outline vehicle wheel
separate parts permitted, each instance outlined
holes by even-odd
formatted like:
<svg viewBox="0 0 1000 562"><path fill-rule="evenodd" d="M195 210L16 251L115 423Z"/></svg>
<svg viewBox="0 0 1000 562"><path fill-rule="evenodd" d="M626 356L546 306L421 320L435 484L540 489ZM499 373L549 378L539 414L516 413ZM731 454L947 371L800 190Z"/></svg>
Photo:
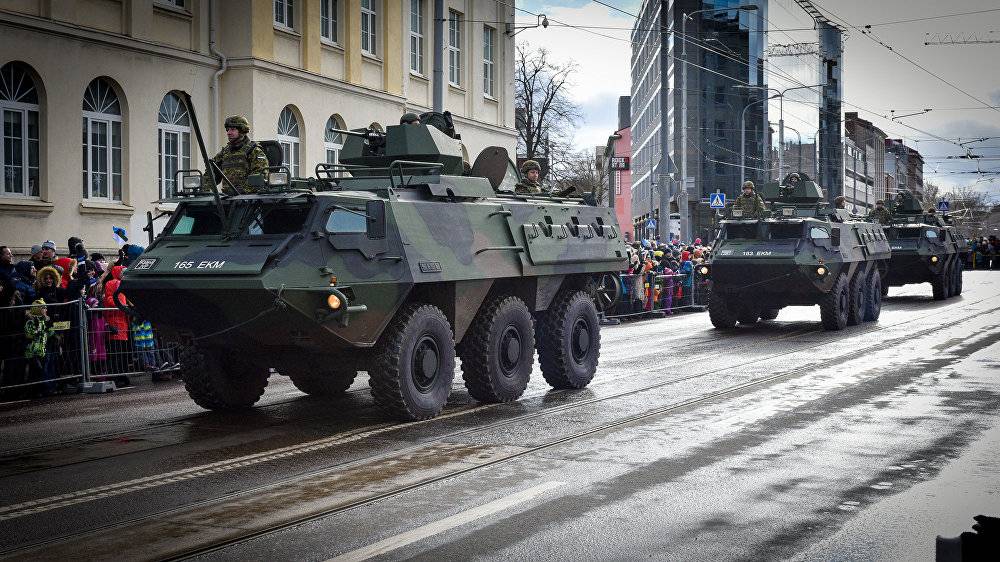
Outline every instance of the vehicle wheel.
<svg viewBox="0 0 1000 562"><path fill-rule="evenodd" d="M963 283L963 275L964 265L961 259L956 261L955 270L954 280L952 286L952 291L954 296L961 295L962 291Z"/></svg>
<svg viewBox="0 0 1000 562"><path fill-rule="evenodd" d="M587 386L596 373L600 352L600 328L595 305L587 293L582 291L563 290L556 295L548 310L539 316L536 343L542 374L551 387L559 389L578 389Z"/></svg>
<svg viewBox="0 0 1000 562"><path fill-rule="evenodd" d="M766 321L770 321L776 319L779 313L780 309L778 308L768 308L770 309L765 309L761 312L760 319Z"/></svg>
<svg viewBox="0 0 1000 562"><path fill-rule="evenodd" d="M593 299L599 311L606 314L612 311L620 300L623 288L622 282L618 275L613 273L604 273L592 286L592 290Z"/></svg>
<svg viewBox="0 0 1000 562"><path fill-rule="evenodd" d="M309 395L314 396L328 397L341 395L349 389L357 375L357 370L349 367L336 369L324 368L297 370L290 370L286 373L279 367L279 373L287 374L296 388Z"/></svg>
<svg viewBox="0 0 1000 562"><path fill-rule="evenodd" d="M210 351L204 351L193 345L182 347L178 356L181 376L184 381L186 390L195 403L206 409L215 410L233 410L249 408L259 400L268 382L269 372L266 368L257 366L232 356L223 359Z"/></svg>
<svg viewBox="0 0 1000 562"><path fill-rule="evenodd" d="M530 312L522 300L513 296L495 298L481 308L458 349L465 385L472 397L481 402L509 402L521 396L525 390L529 380L534 360L534 348L535 344L533 320Z"/></svg>
<svg viewBox="0 0 1000 562"><path fill-rule="evenodd" d="M824 329L832 331L840 330L846 327L848 318L848 309L850 302L850 284L846 276L841 275L835 283L829 293L823 296L820 302L821 318Z"/></svg>
<svg viewBox="0 0 1000 562"><path fill-rule="evenodd" d="M880 279L881 285L881 294L883 299L887 296L889 291L889 287L888 283L883 280Z"/></svg>
<svg viewBox="0 0 1000 562"><path fill-rule="evenodd" d="M948 296L948 281L947 283L948 274L944 273L934 275L931 282L932 286L933 300L945 300Z"/></svg>
<svg viewBox="0 0 1000 562"><path fill-rule="evenodd" d="M864 318L865 321L877 321L880 315L883 294L880 274L876 269L868 278L868 296L866 302Z"/></svg>
<svg viewBox="0 0 1000 562"><path fill-rule="evenodd" d="M411 304L401 310L382 336L369 371L371 392L377 405L391 415L405 421L413 421L433 418L442 410L449 396L454 376L455 350L453 335L449 322L441 310L432 305Z"/></svg>
<svg viewBox="0 0 1000 562"><path fill-rule="evenodd" d="M710 296L709 305L709 317L714 327L718 329L731 329L736 326L738 319L736 312L730 302L730 300L720 293L713 292Z"/></svg>
<svg viewBox="0 0 1000 562"><path fill-rule="evenodd" d="M868 288L868 279L860 269L856 273L850 283L849 292L848 317L847 325L858 325L864 321L864 316L867 305L866 303Z"/></svg>
<svg viewBox="0 0 1000 562"><path fill-rule="evenodd" d="M761 311L754 307L745 307L737 313L738 322L742 325L753 325L757 323L760 317Z"/></svg>

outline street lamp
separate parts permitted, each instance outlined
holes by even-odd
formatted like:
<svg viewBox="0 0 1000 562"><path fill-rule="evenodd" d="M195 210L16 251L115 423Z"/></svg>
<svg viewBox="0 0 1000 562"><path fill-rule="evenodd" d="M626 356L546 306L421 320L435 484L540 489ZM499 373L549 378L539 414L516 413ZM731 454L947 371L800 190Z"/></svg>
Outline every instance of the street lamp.
<svg viewBox="0 0 1000 562"><path fill-rule="evenodd" d="M771 97L764 98L751 102L745 106L741 113L741 141L740 145L741 149L740 168L740 184L741 188L745 181L745 116L747 109L753 105L767 101L777 96L769 96Z"/></svg>
<svg viewBox="0 0 1000 562"><path fill-rule="evenodd" d="M801 89L810 89L824 86L824 84L806 86L798 86L787 88L781 90L762 86L740 85L735 86L736 88L747 89L755 89L771 91L776 93L775 97L779 97L779 147L778 155L779 159L778 168L779 177L782 172L784 163L783 153L780 149L784 144L783 98L786 92Z"/></svg>
<svg viewBox="0 0 1000 562"><path fill-rule="evenodd" d="M746 5L731 8L703 9L682 14L681 23L682 57L682 137L681 160L681 189L686 190L687 166L687 154L688 150L687 133L688 124L687 117L687 92L689 88L687 80L687 74L688 60L686 54L686 47L688 40L686 33L686 21L692 18L693 14L712 12L726 12L734 10L741 11L758 11L758 5ZM685 204L685 209L680 209L682 224L681 238L691 238L687 232L689 220L689 210Z"/></svg>

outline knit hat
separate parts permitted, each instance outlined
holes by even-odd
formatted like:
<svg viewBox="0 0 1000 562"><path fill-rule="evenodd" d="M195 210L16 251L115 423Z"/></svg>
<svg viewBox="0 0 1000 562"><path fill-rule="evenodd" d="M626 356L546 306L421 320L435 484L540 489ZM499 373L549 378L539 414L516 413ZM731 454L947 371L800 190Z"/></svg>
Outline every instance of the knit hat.
<svg viewBox="0 0 1000 562"><path fill-rule="evenodd" d="M41 245L36 244L31 247L30 251L30 255L34 255L39 253L42 249Z"/></svg>
<svg viewBox="0 0 1000 562"><path fill-rule="evenodd" d="M55 251L57 248L55 242L51 240L47 240L41 244L41 249L47 249L45 248L51 249Z"/></svg>

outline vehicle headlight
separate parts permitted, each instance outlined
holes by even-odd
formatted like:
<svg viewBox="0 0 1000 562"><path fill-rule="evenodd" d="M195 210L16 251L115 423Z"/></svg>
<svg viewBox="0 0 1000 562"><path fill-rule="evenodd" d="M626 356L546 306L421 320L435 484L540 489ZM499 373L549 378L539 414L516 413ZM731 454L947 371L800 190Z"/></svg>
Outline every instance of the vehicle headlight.
<svg viewBox="0 0 1000 562"><path fill-rule="evenodd" d="M701 266L700 270L699 270L702 275L704 276L708 275L709 271L709 267L707 266Z"/></svg>
<svg viewBox="0 0 1000 562"><path fill-rule="evenodd" d="M939 258L936 256L931 256L930 260L932 264L933 263L937 263Z"/></svg>
<svg viewBox="0 0 1000 562"><path fill-rule="evenodd" d="M824 276L827 274L827 270L824 266L821 266L817 267L816 272L818 276Z"/></svg>
<svg viewBox="0 0 1000 562"><path fill-rule="evenodd" d="M199 175L185 175L182 179L182 190L187 191L200 191L202 184L202 177Z"/></svg>
<svg viewBox="0 0 1000 562"><path fill-rule="evenodd" d="M271 186L280 186L287 185L289 181L289 173L282 171L278 172L270 172L268 175L268 184Z"/></svg>
<svg viewBox="0 0 1000 562"><path fill-rule="evenodd" d="M341 307L342 303L341 299L335 294L330 294L327 298L327 303L328 307L332 310L337 310Z"/></svg>

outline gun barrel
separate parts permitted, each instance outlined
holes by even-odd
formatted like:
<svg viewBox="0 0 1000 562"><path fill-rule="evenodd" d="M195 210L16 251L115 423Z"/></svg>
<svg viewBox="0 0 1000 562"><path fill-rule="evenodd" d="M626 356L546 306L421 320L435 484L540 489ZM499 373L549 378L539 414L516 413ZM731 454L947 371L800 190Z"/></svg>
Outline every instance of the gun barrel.
<svg viewBox="0 0 1000 562"><path fill-rule="evenodd" d="M335 133L342 134L350 136L365 137L366 138L372 135L383 136L385 133L373 130L359 131L338 129L336 128L330 128L329 131Z"/></svg>

